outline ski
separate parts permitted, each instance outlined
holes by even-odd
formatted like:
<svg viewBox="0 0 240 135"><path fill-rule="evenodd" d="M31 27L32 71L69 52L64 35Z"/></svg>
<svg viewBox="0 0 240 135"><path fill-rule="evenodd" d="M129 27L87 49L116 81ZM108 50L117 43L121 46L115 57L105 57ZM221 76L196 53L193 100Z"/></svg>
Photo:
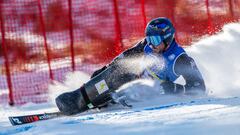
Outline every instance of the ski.
<svg viewBox="0 0 240 135"><path fill-rule="evenodd" d="M120 114L122 115L126 114L128 115L132 113L136 113L144 111L148 111L157 110L166 109L174 107L186 106L206 104L210 104L222 102L225 102L229 100L238 99L238 97L232 97L228 98L223 98L225 99L219 98L205 98L195 99L187 101L177 102L167 104L163 104L158 106L148 107L140 109L134 109L128 110L124 112L120 111L121 112L114 112L115 116L116 114ZM9 119L11 123L13 126L36 122L42 120L47 120L60 117L63 116L67 116L59 112L52 112L52 113L34 114L33 115L17 116L9 117ZM71 121L71 120L65 123L66 124L78 123L79 121L84 120L84 121L89 120L95 119L95 117L89 116L86 115L86 116L79 118L76 120ZM110 115L112 115L111 112Z"/></svg>
<svg viewBox="0 0 240 135"><path fill-rule="evenodd" d="M60 112L53 112L51 113L34 114L32 115L18 116L8 117L10 121L13 126L18 125L20 125L34 122L42 120L46 120L62 116L65 116Z"/></svg>

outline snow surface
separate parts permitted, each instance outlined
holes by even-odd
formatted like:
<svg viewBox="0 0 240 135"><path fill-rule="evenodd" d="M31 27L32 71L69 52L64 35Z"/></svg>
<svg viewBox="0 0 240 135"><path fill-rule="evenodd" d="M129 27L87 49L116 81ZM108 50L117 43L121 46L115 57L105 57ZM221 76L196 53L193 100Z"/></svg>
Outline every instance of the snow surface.
<svg viewBox="0 0 240 135"><path fill-rule="evenodd" d="M175 96L165 96L161 94L160 87L157 82L148 80L138 80L124 85L119 89L129 98L128 102L133 105L133 108L125 108L119 105L115 105L99 110L91 110L82 114L70 117L64 117L18 126L12 126L6 117L13 116L57 111L54 102L42 104L29 104L19 107L0 106L0 135L10 134L35 135L41 134L54 135L76 134L87 135L100 134L98 135L124 134L128 135L137 134L143 135L148 134L156 135L157 134L169 135L182 134L200 135L204 134L219 135L240 135L240 64L239 60L240 56L240 23L229 24L224 26L223 31L213 36L207 36L186 49L188 53L196 60L197 64L201 71L206 82L207 88L209 90L208 97L193 97L181 95ZM76 89L89 79L89 75L81 72L69 73L66 77L66 81L62 83L55 82L54 85L49 86L51 102L61 92L72 90Z"/></svg>

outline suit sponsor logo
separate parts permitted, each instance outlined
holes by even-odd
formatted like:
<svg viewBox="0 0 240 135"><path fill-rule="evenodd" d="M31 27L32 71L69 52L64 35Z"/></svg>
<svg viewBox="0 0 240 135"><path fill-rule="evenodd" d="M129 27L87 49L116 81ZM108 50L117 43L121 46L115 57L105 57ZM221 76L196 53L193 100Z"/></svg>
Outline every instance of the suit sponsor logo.
<svg viewBox="0 0 240 135"><path fill-rule="evenodd" d="M170 60L174 60L176 56L174 55L176 54L172 54L168 56L169 61Z"/></svg>

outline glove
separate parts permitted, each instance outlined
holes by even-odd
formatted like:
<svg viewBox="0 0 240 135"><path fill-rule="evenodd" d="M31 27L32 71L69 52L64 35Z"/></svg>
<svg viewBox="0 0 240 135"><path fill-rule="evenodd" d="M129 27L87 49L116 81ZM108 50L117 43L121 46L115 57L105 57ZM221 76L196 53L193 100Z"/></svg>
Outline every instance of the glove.
<svg viewBox="0 0 240 135"><path fill-rule="evenodd" d="M114 102L122 105L122 106L131 108L133 106L131 105L127 104L126 100L126 96L122 95L124 96L120 96L116 93L112 93L111 96Z"/></svg>
<svg viewBox="0 0 240 135"><path fill-rule="evenodd" d="M178 94L185 93L185 86L184 85L176 84L172 82L168 81L165 81L161 83L162 88L163 87L165 95L166 94Z"/></svg>

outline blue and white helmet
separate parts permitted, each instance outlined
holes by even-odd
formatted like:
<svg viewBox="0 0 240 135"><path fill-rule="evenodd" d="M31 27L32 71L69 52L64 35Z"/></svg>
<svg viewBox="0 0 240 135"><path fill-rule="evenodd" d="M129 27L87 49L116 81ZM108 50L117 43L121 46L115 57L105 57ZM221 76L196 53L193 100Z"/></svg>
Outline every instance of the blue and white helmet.
<svg viewBox="0 0 240 135"><path fill-rule="evenodd" d="M175 33L175 27L174 29L173 25L170 20L164 17L160 17L152 20L147 24L145 31L146 39L148 43L149 44L153 44L151 45L157 46L161 44L162 42L164 43L166 48L173 42Z"/></svg>

